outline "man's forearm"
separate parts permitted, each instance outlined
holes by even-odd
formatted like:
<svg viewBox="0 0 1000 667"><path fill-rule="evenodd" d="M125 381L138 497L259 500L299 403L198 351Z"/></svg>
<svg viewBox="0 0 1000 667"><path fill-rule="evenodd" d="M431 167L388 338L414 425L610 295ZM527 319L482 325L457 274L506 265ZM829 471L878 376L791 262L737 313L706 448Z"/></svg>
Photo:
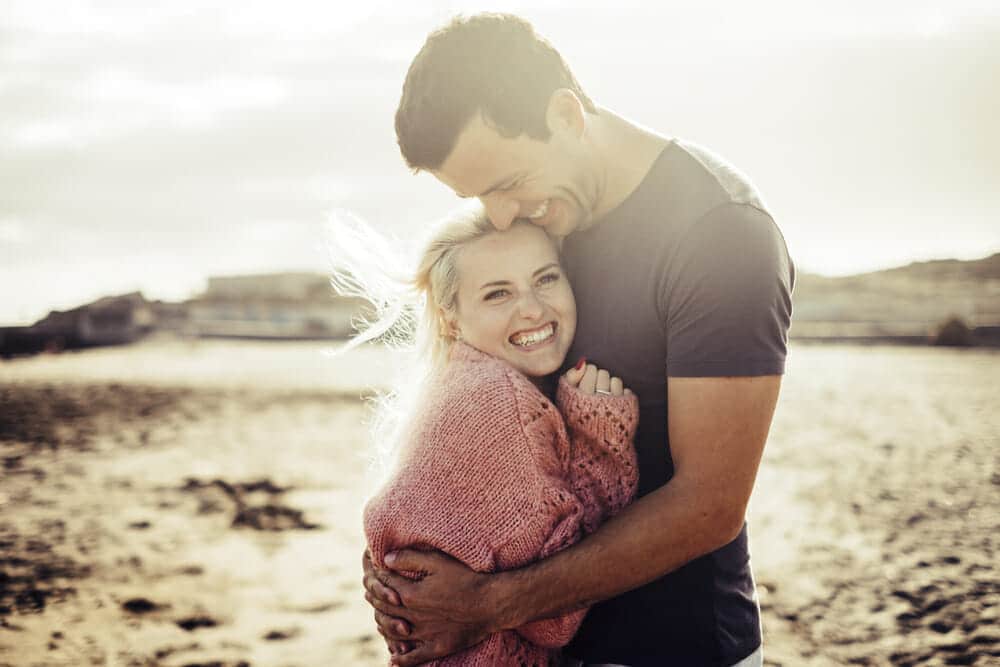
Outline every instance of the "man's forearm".
<svg viewBox="0 0 1000 667"><path fill-rule="evenodd" d="M700 556L719 548L734 539L742 526L745 508L742 504L713 502L695 482L676 476L672 481L634 503L578 544L525 568L500 573L492 577L487 597L495 606L498 616L498 630L515 628L529 621L554 616L594 604L650 582Z"/></svg>

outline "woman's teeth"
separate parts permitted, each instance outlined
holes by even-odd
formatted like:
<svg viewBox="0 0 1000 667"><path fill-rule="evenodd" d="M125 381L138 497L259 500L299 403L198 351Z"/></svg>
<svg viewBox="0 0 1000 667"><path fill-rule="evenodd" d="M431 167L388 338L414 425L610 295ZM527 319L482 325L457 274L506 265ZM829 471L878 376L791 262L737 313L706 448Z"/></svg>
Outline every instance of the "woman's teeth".
<svg viewBox="0 0 1000 667"><path fill-rule="evenodd" d="M551 324L535 332L524 334L518 334L512 337L511 342L519 346L528 346L533 345L548 339L554 334L554 326Z"/></svg>
<svg viewBox="0 0 1000 667"><path fill-rule="evenodd" d="M540 219L546 215L549 201L545 200L538 206L534 212L527 216L530 219L535 220Z"/></svg>

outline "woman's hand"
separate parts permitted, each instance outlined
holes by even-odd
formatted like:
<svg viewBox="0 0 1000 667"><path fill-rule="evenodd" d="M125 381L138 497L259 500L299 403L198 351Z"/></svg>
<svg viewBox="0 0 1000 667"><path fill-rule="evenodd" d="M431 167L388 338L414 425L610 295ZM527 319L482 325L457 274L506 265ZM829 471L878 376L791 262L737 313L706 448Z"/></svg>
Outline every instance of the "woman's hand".
<svg viewBox="0 0 1000 667"><path fill-rule="evenodd" d="M592 364L586 364L586 359L582 358L575 367L565 373L565 377L568 383L584 393L591 394L599 393L616 396L631 395L632 391L624 387L621 379L611 375L607 370L601 369Z"/></svg>

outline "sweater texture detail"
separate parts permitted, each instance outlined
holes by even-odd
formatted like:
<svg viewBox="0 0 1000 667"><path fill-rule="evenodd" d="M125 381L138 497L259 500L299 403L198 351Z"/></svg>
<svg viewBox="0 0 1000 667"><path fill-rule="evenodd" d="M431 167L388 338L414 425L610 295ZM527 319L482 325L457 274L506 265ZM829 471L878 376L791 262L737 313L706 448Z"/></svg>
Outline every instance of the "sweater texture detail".
<svg viewBox="0 0 1000 667"><path fill-rule="evenodd" d="M638 401L634 395L614 396L582 393L561 378L554 404L527 378L506 363L462 343L454 343L446 367L429 387L389 481L364 507L364 526L373 563L383 568L386 552L407 548L442 551L481 573L522 567L571 546L633 500L638 482L636 456L632 443L638 421ZM559 665L559 648L569 642L587 612L583 610L533 622L512 631L499 632L467 650L427 664L442 667ZM417 579L422 573L406 571L405 575Z"/></svg>

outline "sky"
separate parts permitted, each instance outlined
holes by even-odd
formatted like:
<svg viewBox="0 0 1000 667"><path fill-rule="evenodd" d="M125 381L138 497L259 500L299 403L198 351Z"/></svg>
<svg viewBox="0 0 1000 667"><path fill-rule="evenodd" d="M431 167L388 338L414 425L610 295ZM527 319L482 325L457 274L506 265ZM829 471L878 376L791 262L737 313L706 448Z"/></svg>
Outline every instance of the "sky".
<svg viewBox="0 0 1000 667"><path fill-rule="evenodd" d="M290 270L329 270L322 224L334 209L346 209L405 241L459 204L453 194L427 174L414 175L405 167L395 142L393 116L407 66L428 33L455 14L489 9L521 13L561 51L588 94L599 103L654 131L704 145L741 168L761 190L801 270L839 276L933 258L976 258L1000 251L1000 7L994 0L794 2L593 2L543 0L491 3L369 0L351 5L326 1L146 3L0 0L0 325L23 324L101 296L140 290L149 298L183 300L203 290L207 276Z"/></svg>

